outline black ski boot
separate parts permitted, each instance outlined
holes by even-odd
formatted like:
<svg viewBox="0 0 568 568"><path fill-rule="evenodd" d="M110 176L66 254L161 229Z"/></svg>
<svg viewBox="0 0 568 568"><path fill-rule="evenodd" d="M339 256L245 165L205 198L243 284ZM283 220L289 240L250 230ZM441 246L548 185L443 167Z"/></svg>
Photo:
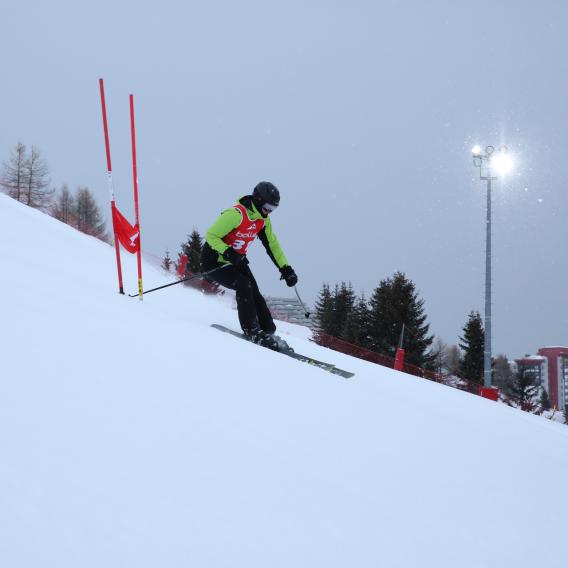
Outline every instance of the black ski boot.
<svg viewBox="0 0 568 568"><path fill-rule="evenodd" d="M276 351L280 351L280 346L278 341L276 337L269 333L265 332L260 329L249 331L245 331L245 336L252 342L262 346Z"/></svg>

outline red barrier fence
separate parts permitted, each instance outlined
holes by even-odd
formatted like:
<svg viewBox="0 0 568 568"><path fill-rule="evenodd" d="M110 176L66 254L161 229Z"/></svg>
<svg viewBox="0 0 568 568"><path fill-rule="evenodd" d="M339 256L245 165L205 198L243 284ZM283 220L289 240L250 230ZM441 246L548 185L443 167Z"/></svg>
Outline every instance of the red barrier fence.
<svg viewBox="0 0 568 568"><path fill-rule="evenodd" d="M495 401L500 401L510 406L535 414L542 414L544 410L540 404L533 401L522 401L512 396L500 393L499 389L492 387L486 387L475 382L453 375L427 370L408 363L404 363L403 372L432 381ZM383 355L322 332L314 329L313 340L320 345L348 355L390 368L395 368L395 358Z"/></svg>
<svg viewBox="0 0 568 568"><path fill-rule="evenodd" d="M358 358L393 369L395 368L395 358L383 355L365 348L350 343L346 341L319 331L314 331L314 341L320 345L354 357ZM477 383L454 375L450 375L429 370L408 363L404 363L402 371L406 373L474 394L479 395L496 400L498 393L493 388L491 393L486 392L482 392L483 387Z"/></svg>
<svg viewBox="0 0 568 568"><path fill-rule="evenodd" d="M383 355L365 348L361 347L325 333L318 330L314 332L314 341L318 344L345 354L352 356L390 368L395 368L395 358ZM430 371L405 362L401 370L409 374L429 379L438 382L442 382L442 374Z"/></svg>

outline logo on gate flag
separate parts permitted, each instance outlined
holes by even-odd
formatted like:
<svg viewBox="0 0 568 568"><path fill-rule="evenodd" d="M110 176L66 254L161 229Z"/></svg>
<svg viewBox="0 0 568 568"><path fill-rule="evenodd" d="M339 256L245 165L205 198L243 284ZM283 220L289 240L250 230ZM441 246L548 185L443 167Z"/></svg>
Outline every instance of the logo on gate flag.
<svg viewBox="0 0 568 568"><path fill-rule="evenodd" d="M125 217L121 214L115 205L112 210L113 223L114 229L119 241L126 250L131 253L135 253L139 251L140 244L140 240L139 238L140 234L138 225L132 226Z"/></svg>

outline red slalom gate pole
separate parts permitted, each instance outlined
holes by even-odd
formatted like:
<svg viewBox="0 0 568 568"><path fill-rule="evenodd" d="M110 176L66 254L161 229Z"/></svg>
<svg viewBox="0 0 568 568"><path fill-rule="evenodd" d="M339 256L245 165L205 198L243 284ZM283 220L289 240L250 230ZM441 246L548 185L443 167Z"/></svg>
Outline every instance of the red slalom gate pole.
<svg viewBox="0 0 568 568"><path fill-rule="evenodd" d="M134 193L135 215L135 223L138 228L139 233L138 238L137 264L138 266L138 289L140 302L143 300L142 266L141 261L141 242L140 229L139 212L138 189L137 163L136 156L135 126L134 117L134 102L133 95L130 93L130 110L131 130L132 152L133 174Z"/></svg>
<svg viewBox="0 0 568 568"><path fill-rule="evenodd" d="M113 226L114 239L116 255L117 266L119 286L119 293L124 294L122 275L119 241L114 221L115 200L114 193L114 189L112 177L112 170L110 148L107 118L103 78L100 78L99 81L101 101L104 135L107 164L107 177L109 189L111 205L111 215Z"/></svg>
<svg viewBox="0 0 568 568"><path fill-rule="evenodd" d="M404 367L405 351L403 347L404 343L404 337L405 325L403 322L399 343L395 355L394 370L403 371Z"/></svg>
<svg viewBox="0 0 568 568"><path fill-rule="evenodd" d="M404 371L404 366L405 350L401 348L397 348L395 355L394 370L400 371Z"/></svg>

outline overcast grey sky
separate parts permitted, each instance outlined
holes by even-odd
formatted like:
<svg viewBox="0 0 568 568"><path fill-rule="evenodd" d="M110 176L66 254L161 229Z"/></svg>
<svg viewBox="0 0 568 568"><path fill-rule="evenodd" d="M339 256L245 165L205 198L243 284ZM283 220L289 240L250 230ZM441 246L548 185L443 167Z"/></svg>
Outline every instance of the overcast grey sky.
<svg viewBox="0 0 568 568"><path fill-rule="evenodd" d="M274 228L299 279L299 292L312 303L323 283L351 280L356 291L370 293L380 280L401 269L418 285L434 333L454 344L471 309L484 310L485 191L470 160L472 143L508 145L519 161L515 174L496 187L494 203L493 351L516 357L545 345L568 345L567 277L568 201L566 178L568 83L567 3L560 1L348 1L68 2L56 1L3 4L0 45L3 56L0 157L4 161L17 141L38 146L49 164L53 184L88 185L106 209L108 198L97 78L105 78L117 203L127 216L133 217L128 106L128 94L135 94L143 248L159 256L168 248L174 257L193 226L204 233L219 212L263 179L271 180L281 189L281 207L273 216ZM262 290L271 295L290 294L258 242L250 256Z"/></svg>

